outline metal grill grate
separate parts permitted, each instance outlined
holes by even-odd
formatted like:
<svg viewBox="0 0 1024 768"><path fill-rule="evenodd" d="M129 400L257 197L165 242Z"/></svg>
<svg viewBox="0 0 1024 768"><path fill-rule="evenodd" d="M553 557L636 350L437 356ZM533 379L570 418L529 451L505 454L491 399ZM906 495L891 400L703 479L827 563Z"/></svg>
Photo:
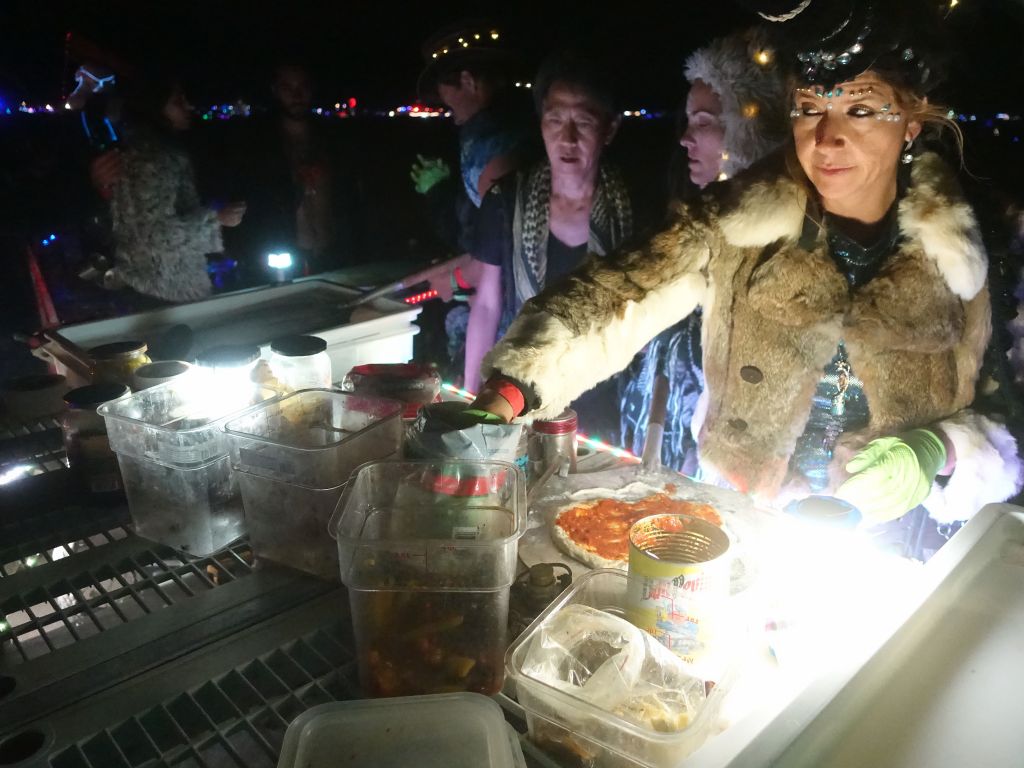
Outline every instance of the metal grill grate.
<svg viewBox="0 0 1024 768"><path fill-rule="evenodd" d="M253 557L248 542L241 541L212 556L196 560L186 560L169 548L155 545L142 549L135 549L86 569L71 568L59 578L36 582L33 586L5 598L0 606L0 638L9 640L17 654L6 654L5 666L27 662L77 642L235 580L251 572ZM32 566L31 557L54 564L61 560L127 538L124 528L116 528L27 557L22 556L15 563L27 568Z"/></svg>
<svg viewBox="0 0 1024 768"><path fill-rule="evenodd" d="M337 622L316 630L209 680L205 684L173 697L148 710L58 752L49 762L55 768L133 768L141 766L170 766L190 768L274 768L287 726L296 715L315 705L359 696L353 681L354 660L345 640L345 624Z"/></svg>
<svg viewBox="0 0 1024 768"><path fill-rule="evenodd" d="M32 476L67 469L61 428L56 416L48 416L22 422L9 415L0 415L0 477L11 471L9 481L13 481L22 476Z"/></svg>
<svg viewBox="0 0 1024 768"><path fill-rule="evenodd" d="M76 525L67 530L47 534L40 537L27 537L24 541L0 550L0 581L22 571L68 557L71 553L91 550L125 538L130 534L122 525L123 514L111 514L93 522ZM53 521L51 526L37 524L39 519L33 520L35 529L56 531L58 525L82 510L71 509L58 511L51 515ZM4 530L4 534L17 535L17 525L12 525L9 530Z"/></svg>

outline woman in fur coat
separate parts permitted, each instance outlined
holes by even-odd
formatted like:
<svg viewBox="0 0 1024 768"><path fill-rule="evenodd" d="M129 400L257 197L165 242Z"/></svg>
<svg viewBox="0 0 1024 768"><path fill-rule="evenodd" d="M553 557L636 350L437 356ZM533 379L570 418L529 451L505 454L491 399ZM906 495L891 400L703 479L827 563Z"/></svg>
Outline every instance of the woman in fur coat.
<svg viewBox="0 0 1024 768"><path fill-rule="evenodd" d="M528 303L483 365L487 384L474 406L510 419L526 411L532 419L550 417L586 387L622 368L648 339L701 305L705 393L694 423L703 475L778 506L809 495L836 495L856 506L868 524L898 519L920 504L937 524L966 519L985 503L1007 499L1020 489L1022 468L1013 437L1001 422L971 409L992 327L987 265L974 214L964 200L951 170L937 155L915 149L923 127L943 122L945 113L924 98L935 72L913 35L925 25L921 18L881 24L870 16L872 4L852 2L840 32L800 51L801 80L792 91L792 143L787 151L757 165L695 203L677 205L670 226L639 250L585 263L577 272Z"/></svg>

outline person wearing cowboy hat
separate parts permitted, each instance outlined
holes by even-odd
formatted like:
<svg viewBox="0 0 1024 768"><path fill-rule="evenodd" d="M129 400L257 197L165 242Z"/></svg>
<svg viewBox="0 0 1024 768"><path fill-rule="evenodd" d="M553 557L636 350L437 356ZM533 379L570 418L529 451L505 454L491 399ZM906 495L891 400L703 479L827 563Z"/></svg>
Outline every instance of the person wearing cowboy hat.
<svg viewBox="0 0 1024 768"><path fill-rule="evenodd" d="M529 124L522 110L517 111L509 92L511 72L518 64L518 57L505 45L500 30L487 23L470 23L444 28L424 43L422 51L426 66L419 76L417 90L420 98L429 102L440 102L446 106L459 129L460 171L466 195L475 208L479 208L483 197L494 181L518 167L522 161L522 154L530 138ZM414 166L412 176L418 190L425 193L441 169L437 162L421 161Z"/></svg>
<svg viewBox="0 0 1024 768"><path fill-rule="evenodd" d="M450 167L441 159L418 156L409 175L417 191L425 197L429 215L440 238L458 254L469 253L482 200L496 180L518 169L535 151L528 103L518 104L510 83L520 60L508 46L499 28L484 21L447 26L430 37L421 48L426 65L418 78L417 91L422 101L444 104L450 111L459 133L459 179L453 179ZM462 367L469 316L468 307L460 304L447 313L445 323L450 360L457 370ZM477 266L470 260L456 273L452 272L430 283L444 299L451 298L455 286L475 286L479 279Z"/></svg>

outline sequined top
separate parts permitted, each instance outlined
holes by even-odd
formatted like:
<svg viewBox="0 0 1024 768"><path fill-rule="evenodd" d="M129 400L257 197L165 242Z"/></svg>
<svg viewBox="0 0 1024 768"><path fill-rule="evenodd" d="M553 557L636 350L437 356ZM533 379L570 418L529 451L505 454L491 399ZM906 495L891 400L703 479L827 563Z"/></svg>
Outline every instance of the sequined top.
<svg viewBox="0 0 1024 768"><path fill-rule="evenodd" d="M791 470L805 476L813 493L823 491L828 482L828 466L831 461L836 443L843 431L864 429L869 420L869 404L862 385L849 362L845 345L841 339L835 355L825 368L813 396L811 410L804 432L798 440L790 464ZM846 278L852 291L871 280L889 255L893 253L899 237L895 203L885 218L881 237L872 245L865 247L840 231L826 213L825 222L830 255Z"/></svg>

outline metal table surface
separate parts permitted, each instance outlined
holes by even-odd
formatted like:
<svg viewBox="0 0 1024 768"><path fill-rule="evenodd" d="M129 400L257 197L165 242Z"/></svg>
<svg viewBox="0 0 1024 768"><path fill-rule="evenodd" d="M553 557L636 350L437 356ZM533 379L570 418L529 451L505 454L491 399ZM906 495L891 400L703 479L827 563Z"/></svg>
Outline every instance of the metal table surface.
<svg viewBox="0 0 1024 768"><path fill-rule="evenodd" d="M274 766L288 722L307 708L325 702L359 697L347 596L343 587L273 563L256 563L244 538L208 558L191 559L131 533L126 505L100 506L78 497L49 423L23 432L0 444L5 463L41 459L27 478L0 488L0 765L111 768L123 766L202 766L206 768ZM522 738L529 766L558 767ZM514 702L498 697L519 732L526 729Z"/></svg>

